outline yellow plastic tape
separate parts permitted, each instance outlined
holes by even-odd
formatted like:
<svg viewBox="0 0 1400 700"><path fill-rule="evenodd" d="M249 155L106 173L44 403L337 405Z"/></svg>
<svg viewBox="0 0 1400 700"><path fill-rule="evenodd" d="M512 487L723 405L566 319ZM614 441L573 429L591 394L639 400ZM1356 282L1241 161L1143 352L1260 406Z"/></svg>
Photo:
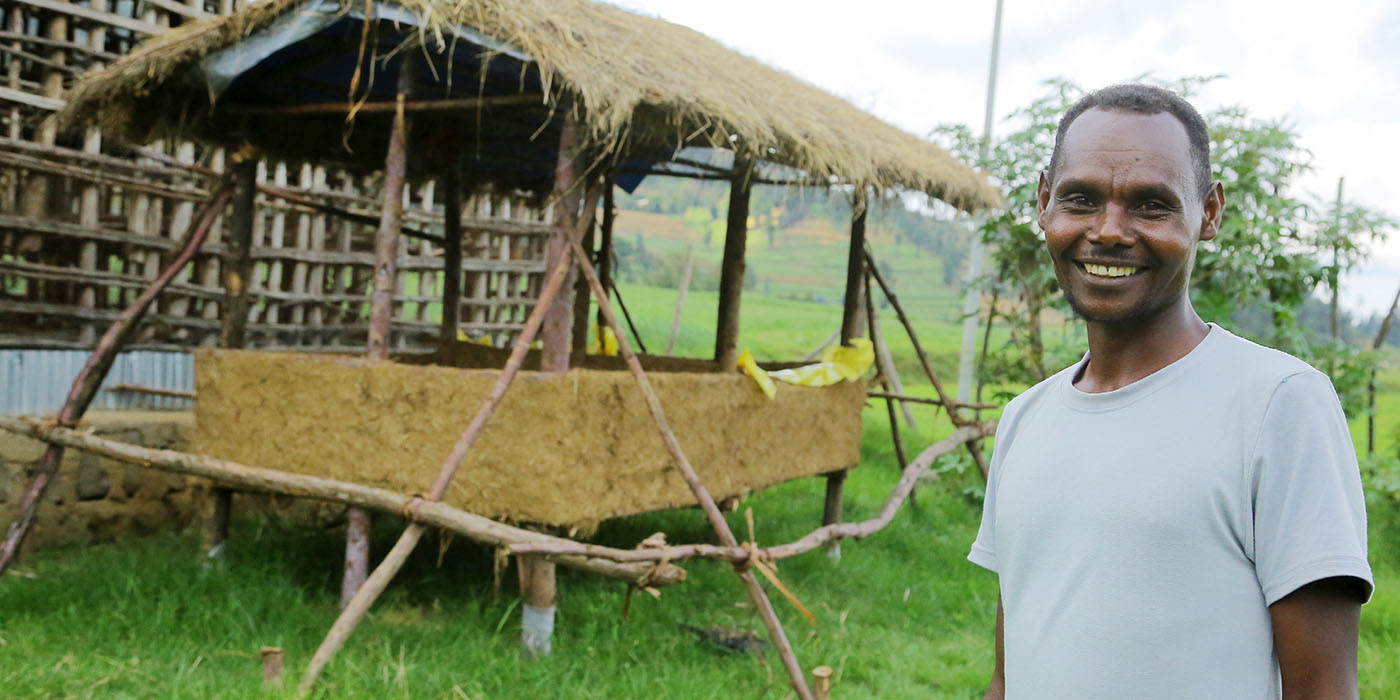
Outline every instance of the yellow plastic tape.
<svg viewBox="0 0 1400 700"><path fill-rule="evenodd" d="M756 382L765 395L770 399L775 398L776 390L769 373L759 368L749 349L745 348L739 356L736 363L739 368Z"/></svg>
<svg viewBox="0 0 1400 700"><path fill-rule="evenodd" d="M467 342L494 347L492 336L488 334L483 335L476 339L473 339L466 334L460 327L457 331L457 340L461 342Z"/></svg>
<svg viewBox="0 0 1400 700"><path fill-rule="evenodd" d="M850 346L835 345L826 349L817 363L796 368L774 371L768 373L771 378L791 384L816 387L827 386L845 380L855 380L863 376L874 363L874 354L873 345L870 340L862 338L853 338Z"/></svg>
<svg viewBox="0 0 1400 700"><path fill-rule="evenodd" d="M589 342L586 350L588 354L601 354L609 356L616 356L619 351L618 341L611 327L594 324L594 340Z"/></svg>

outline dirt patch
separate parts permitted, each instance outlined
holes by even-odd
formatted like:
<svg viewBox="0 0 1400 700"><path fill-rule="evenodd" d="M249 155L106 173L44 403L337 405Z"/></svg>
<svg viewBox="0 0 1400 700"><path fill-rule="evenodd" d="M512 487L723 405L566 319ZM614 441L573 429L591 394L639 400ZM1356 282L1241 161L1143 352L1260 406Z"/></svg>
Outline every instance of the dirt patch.
<svg viewBox="0 0 1400 700"><path fill-rule="evenodd" d="M406 493L424 492L498 375L498 370L409 365L345 357L204 349L196 354L197 420L192 442L193 451L253 465L344 479ZM562 375L523 371L462 466L445 500L455 506L496 519L585 528L607 518L695 503L665 450L632 377L625 372L576 369ZM824 388L781 386L776 400L767 400L750 379L734 373L656 372L649 375L684 451L717 500L788 480L854 466L858 464L864 385L852 382Z"/></svg>

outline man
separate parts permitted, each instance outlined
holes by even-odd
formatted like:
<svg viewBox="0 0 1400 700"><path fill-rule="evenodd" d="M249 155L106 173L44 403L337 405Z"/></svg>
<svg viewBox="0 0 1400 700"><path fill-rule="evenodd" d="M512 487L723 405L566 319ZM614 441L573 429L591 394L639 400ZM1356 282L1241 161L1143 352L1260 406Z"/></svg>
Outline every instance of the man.
<svg viewBox="0 0 1400 700"><path fill-rule="evenodd" d="M1062 116L1049 169L1041 175L1037 219L1069 305L1086 321L1090 349L1083 360L1025 392L1006 407L997 436L981 527L968 559L998 574L1001 590L996 629L996 667L986 698L1123 699L1356 698L1359 610L1373 586L1366 556L1365 512L1356 459L1338 400L1327 377L1291 356L1253 344L1199 318L1187 291L1198 244L1216 235L1227 200L1221 183L1211 183L1206 125L1195 109L1171 92L1140 85L1120 85L1088 95Z"/></svg>

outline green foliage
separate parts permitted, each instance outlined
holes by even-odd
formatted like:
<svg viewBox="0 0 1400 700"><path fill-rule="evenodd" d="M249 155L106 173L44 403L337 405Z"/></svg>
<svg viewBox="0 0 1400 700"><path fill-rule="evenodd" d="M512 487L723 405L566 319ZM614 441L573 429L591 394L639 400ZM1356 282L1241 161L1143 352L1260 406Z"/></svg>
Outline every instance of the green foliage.
<svg viewBox="0 0 1400 700"><path fill-rule="evenodd" d="M1293 194L1297 178L1309 171L1310 154L1297 143L1297 133L1281 120L1256 119L1241 107L1229 107L1207 114L1212 143L1212 157L1217 179L1224 184L1227 205L1218 237L1199 246L1192 292L1193 303L1207 320L1224 320L1245 300L1263 305L1273 319L1273 337L1264 340L1295 350L1296 311L1321 279L1322 268L1307 245L1312 209Z"/></svg>
<svg viewBox="0 0 1400 700"><path fill-rule="evenodd" d="M987 273L988 281L995 286L998 299L1016 302L1017 312L1008 314L998 311L996 316L1010 325L1012 341L983 363L983 379L1004 378L1007 371L1018 380L1023 377L1037 382L1048 375L1040 320L1046 308L1065 308L1037 223L1036 196L1041 170L1049 164L1059 117L1084 91L1069 81L1056 79L1047 82L1047 91L1030 104L1012 111L1007 120L1018 126L995 139L982 166L1001 187L1006 208L980 220L977 231L988 246L992 269ZM946 124L936 128L932 137L955 155L969 162L979 162L981 142L966 125ZM990 374L987 367L1000 374Z"/></svg>

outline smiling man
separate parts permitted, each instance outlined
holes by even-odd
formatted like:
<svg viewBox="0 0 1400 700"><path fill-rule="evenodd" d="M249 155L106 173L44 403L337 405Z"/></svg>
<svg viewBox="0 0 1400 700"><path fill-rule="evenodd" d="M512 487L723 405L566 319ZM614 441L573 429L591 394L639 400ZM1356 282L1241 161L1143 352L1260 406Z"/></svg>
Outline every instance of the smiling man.
<svg viewBox="0 0 1400 700"><path fill-rule="evenodd" d="M995 672L986 698L1035 699L1254 699L1357 698L1356 655L1360 606L1370 595L1364 504L1355 454L1336 394L1326 376L1289 355L1248 342L1198 317L1187 294L1198 244L1216 235L1227 200L1221 184L1211 182L1207 128L1197 111L1171 92L1142 85L1118 85L1088 95L1066 112L1059 125L1052 159L1038 186L1039 221L1057 277L1074 311L1086 321L1090 350L1080 362L1026 391L1007 406L998 429L981 527L968 559L1000 576Z"/></svg>

